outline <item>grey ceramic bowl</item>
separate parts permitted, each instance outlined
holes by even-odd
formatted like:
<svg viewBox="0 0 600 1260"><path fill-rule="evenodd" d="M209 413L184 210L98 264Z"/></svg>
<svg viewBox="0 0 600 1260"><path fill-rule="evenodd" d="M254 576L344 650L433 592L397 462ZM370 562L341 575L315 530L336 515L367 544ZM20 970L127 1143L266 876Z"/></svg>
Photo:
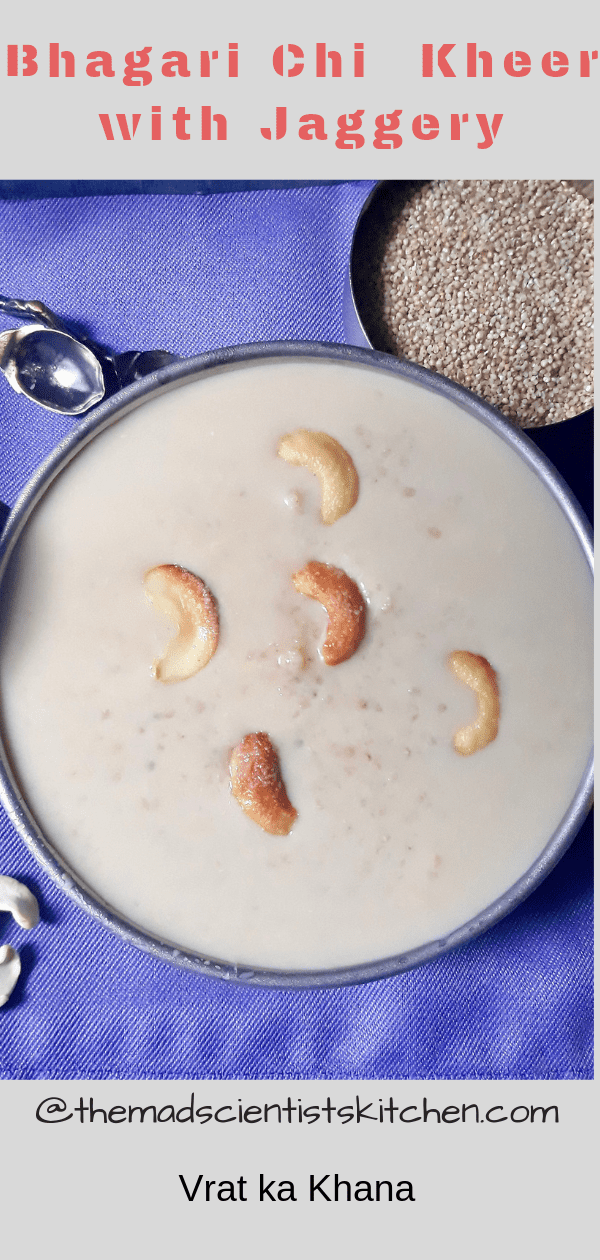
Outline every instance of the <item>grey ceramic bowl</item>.
<svg viewBox="0 0 600 1260"><path fill-rule="evenodd" d="M383 978L435 959L447 951L474 938L511 911L547 876L574 838L590 806L592 786L592 756L566 814L533 865L505 893L474 918L441 939L431 940L406 953L340 969L317 971L284 971L236 966L225 960L208 958L154 938L117 915L70 871L37 825L21 793L4 748L0 744L0 794L10 818L45 871L83 909L123 939L157 957L209 977L262 986L297 988L347 985ZM531 441L496 411L467 390L423 368L387 355L350 346L311 342L276 342L227 348L173 363L123 390L95 409L54 451L27 485L9 518L0 542L0 597L7 561L35 506L52 481L90 439L155 394L178 388L214 367L284 357L330 360L383 370L448 398L491 430L523 459L557 502L572 528L592 572L591 530L581 510L565 483Z"/></svg>

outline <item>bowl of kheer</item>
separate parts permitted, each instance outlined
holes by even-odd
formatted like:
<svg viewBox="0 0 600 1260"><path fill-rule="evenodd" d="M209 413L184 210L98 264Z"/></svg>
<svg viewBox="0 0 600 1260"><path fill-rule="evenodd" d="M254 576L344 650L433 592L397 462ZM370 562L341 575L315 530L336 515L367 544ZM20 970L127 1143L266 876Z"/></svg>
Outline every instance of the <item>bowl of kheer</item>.
<svg viewBox="0 0 600 1260"><path fill-rule="evenodd" d="M427 961L475 936L515 907L551 870L584 821L591 795L592 560L589 526L568 488L526 436L470 391L417 365L361 348L308 342L275 342L216 351L166 367L97 407L39 470L10 516L3 539L0 657L3 798L11 817L43 866L85 910L140 948L208 976L273 986L336 985L378 979Z"/></svg>

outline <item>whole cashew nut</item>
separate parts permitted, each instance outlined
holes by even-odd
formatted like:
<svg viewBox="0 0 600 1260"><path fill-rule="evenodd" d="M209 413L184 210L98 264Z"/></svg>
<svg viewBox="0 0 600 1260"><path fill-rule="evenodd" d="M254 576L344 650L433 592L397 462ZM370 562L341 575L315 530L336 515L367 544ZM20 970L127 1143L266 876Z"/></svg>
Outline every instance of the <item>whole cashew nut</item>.
<svg viewBox="0 0 600 1260"><path fill-rule="evenodd" d="M24 884L9 876L0 876L0 911L6 911L10 912L18 925L26 930L36 927L39 920L39 907L36 898Z"/></svg>
<svg viewBox="0 0 600 1260"><path fill-rule="evenodd" d="M21 964L19 954L9 945L4 945L0 947L0 1007L6 1004L16 984L20 974L21 968Z"/></svg>
<svg viewBox="0 0 600 1260"><path fill-rule="evenodd" d="M320 482L322 496L321 515L324 524L333 524L337 519L351 510L358 498L359 480L353 461L343 446L327 433L303 429L299 429L281 438L277 454L291 464L305 466L316 475Z"/></svg>
<svg viewBox="0 0 600 1260"><path fill-rule="evenodd" d="M153 663L152 671L155 678L164 683L169 683L187 679L206 666L216 650L219 636L219 621L216 601L202 580L183 567L172 564L163 564L151 569L146 573L144 581L147 598L157 610L164 613L177 625L178 633L168 644L163 656Z"/></svg>
<svg viewBox="0 0 600 1260"><path fill-rule="evenodd" d="M469 725L459 729L454 736L454 748L461 755L468 756L484 748L496 738L498 732L500 712L499 688L496 673L486 658L463 650L451 652L448 658L448 664L459 681L463 682L475 692L478 700L478 711L476 719Z"/></svg>
<svg viewBox="0 0 600 1260"><path fill-rule="evenodd" d="M325 607L329 618L325 639L321 651L325 664L333 666L343 662L353 655L363 638L366 630L366 605L358 586L342 569L316 561L311 561L301 570L292 575L292 580L297 591L320 602Z"/></svg>
<svg viewBox="0 0 600 1260"><path fill-rule="evenodd" d="M288 835L297 817L297 812L290 802L281 775L279 757L268 735L264 731L247 735L232 751L230 759L230 777L232 793L244 812L265 831L274 835Z"/></svg>

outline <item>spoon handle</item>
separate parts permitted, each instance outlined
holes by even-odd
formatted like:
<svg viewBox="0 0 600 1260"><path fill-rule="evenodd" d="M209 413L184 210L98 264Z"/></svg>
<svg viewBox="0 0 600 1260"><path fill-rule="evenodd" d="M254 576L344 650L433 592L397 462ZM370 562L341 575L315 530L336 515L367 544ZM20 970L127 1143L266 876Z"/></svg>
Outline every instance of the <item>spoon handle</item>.
<svg viewBox="0 0 600 1260"><path fill-rule="evenodd" d="M170 363L179 360L181 356L162 350L152 351L132 351L110 356L110 361L114 369L119 389Z"/></svg>
<svg viewBox="0 0 600 1260"><path fill-rule="evenodd" d="M0 311L9 315L27 319L32 319L36 322L42 324L46 327L56 331L67 332L66 326L45 304L37 300L13 299L0 295Z"/></svg>

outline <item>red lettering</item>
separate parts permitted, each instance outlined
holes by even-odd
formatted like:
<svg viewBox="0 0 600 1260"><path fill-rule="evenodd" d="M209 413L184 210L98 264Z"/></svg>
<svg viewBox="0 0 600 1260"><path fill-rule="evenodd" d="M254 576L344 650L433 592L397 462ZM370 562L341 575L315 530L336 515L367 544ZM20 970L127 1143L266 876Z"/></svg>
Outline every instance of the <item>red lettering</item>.
<svg viewBox="0 0 600 1260"><path fill-rule="evenodd" d="M218 113L212 114L210 106L202 106L201 113L201 140L211 140L212 136L212 123L216 124L217 136L217 141L227 140L227 122L225 116ZM187 135L181 138L189 139ZM189 115L184 115L187 120Z"/></svg>
<svg viewBox="0 0 600 1260"><path fill-rule="evenodd" d="M461 116L457 114L451 113L451 140L460 140L461 136ZM467 123L469 119L468 113L464 113L462 116L462 123Z"/></svg>
<svg viewBox="0 0 600 1260"><path fill-rule="evenodd" d="M218 59L218 49L211 52L203 49L200 54L200 77L210 77L211 59Z"/></svg>
<svg viewBox="0 0 600 1260"><path fill-rule="evenodd" d="M179 51L167 51L163 56L162 74L166 77L190 77L190 73L186 54Z"/></svg>
<svg viewBox="0 0 600 1260"><path fill-rule="evenodd" d="M342 68L341 55L335 51L326 51L326 43L317 43L316 48L316 77L326 77L327 71L327 57L331 62L331 71L332 77L341 77L342 73Z"/></svg>
<svg viewBox="0 0 600 1260"><path fill-rule="evenodd" d="M123 78L123 84L127 86L147 86L152 80L152 73L144 68L149 65L149 55L152 50L151 46L146 46L143 49L126 53L125 58L125 72Z"/></svg>
<svg viewBox="0 0 600 1260"><path fill-rule="evenodd" d="M190 120L190 115L185 111L185 107L180 106L172 116L175 126L176 138L180 140L190 140L190 135L186 130L185 124ZM203 116L206 107L202 107ZM210 116L210 108L209 110L209 118Z"/></svg>
<svg viewBox="0 0 600 1260"><path fill-rule="evenodd" d="M23 77L31 77L37 73L38 67L36 59L37 53L36 47L25 43L22 47L23 59Z"/></svg>
<svg viewBox="0 0 600 1260"><path fill-rule="evenodd" d="M324 118L320 115L307 115L302 116L299 121L304 125L299 128L299 138L306 140L313 140L311 139L324 140L328 139L325 131Z"/></svg>
<svg viewBox="0 0 600 1260"><path fill-rule="evenodd" d="M590 77L590 60L597 60L599 51L595 50L591 52L583 50L580 53L580 73L581 77Z"/></svg>
<svg viewBox="0 0 600 1260"><path fill-rule="evenodd" d="M477 114L476 117L479 123L483 136L483 140L479 142L477 147L481 149L485 149L491 146L497 135L498 131L503 115L499 114L494 115L491 126L491 130L485 114Z"/></svg>
<svg viewBox="0 0 600 1260"><path fill-rule="evenodd" d="M437 54L438 66L445 78L446 77L456 77L455 74L447 60L447 56L454 48L456 44L443 44Z"/></svg>
<svg viewBox="0 0 600 1260"><path fill-rule="evenodd" d="M382 114L376 117L375 121L376 127L374 135L373 147L377 149L395 149L401 147L402 143L402 138L398 132L399 123L402 110L396 110L387 115Z"/></svg>
<svg viewBox="0 0 600 1260"><path fill-rule="evenodd" d="M273 55L273 65L276 72L279 76L295 77L301 73L304 68L303 55L303 50L298 46L294 44L287 44L287 50L290 55L296 59L286 70L284 67L284 46L280 45L275 51Z"/></svg>
<svg viewBox="0 0 600 1260"><path fill-rule="evenodd" d="M347 150L358 149L364 146L364 138L361 134L357 134L362 126L362 118L364 114L364 110L360 110L348 115L343 115L338 118L338 128L336 142L336 147Z"/></svg>
<svg viewBox="0 0 600 1260"><path fill-rule="evenodd" d="M477 47L475 43L467 43L467 77L477 77L477 56L482 60L482 77L492 77L492 58L490 53L486 51L481 51L477 54Z"/></svg>
<svg viewBox="0 0 600 1260"><path fill-rule="evenodd" d="M117 120L122 137L125 140L130 140L134 136L141 117L141 114L132 114L132 122L131 135L128 126L127 118L125 114L116 114Z"/></svg>
<svg viewBox="0 0 600 1260"><path fill-rule="evenodd" d="M73 53L68 51L59 52L59 43L50 43L49 48L49 77L59 77L60 71L60 56L64 60L65 70L65 77L75 77L75 61Z"/></svg>
<svg viewBox="0 0 600 1260"><path fill-rule="evenodd" d="M568 71L569 66L568 57L562 51L552 51L544 54L542 58L542 69L545 74L550 77L563 77Z"/></svg>
<svg viewBox="0 0 600 1260"><path fill-rule="evenodd" d="M90 77L114 77L115 73L112 66L112 57L108 52L100 50L89 52L87 59L86 74Z"/></svg>
<svg viewBox="0 0 600 1260"><path fill-rule="evenodd" d="M275 139L280 139L285 136L287 128L287 107L276 107ZM271 127L261 128L261 135L269 141L272 137Z"/></svg>
<svg viewBox="0 0 600 1260"><path fill-rule="evenodd" d="M105 135L106 140L114 140L114 136L112 128L109 114L99 114L99 118Z"/></svg>
<svg viewBox="0 0 600 1260"><path fill-rule="evenodd" d="M428 114L415 116L412 123L412 131L416 138L423 140L429 140L437 137L439 133L439 124L438 120L435 116Z"/></svg>
<svg viewBox="0 0 600 1260"><path fill-rule="evenodd" d="M37 55L37 47L25 43L22 47L22 73L23 77L31 77L37 73L38 67L36 59ZM11 44L7 46L7 75L11 77L18 77L19 69L19 49L17 44Z"/></svg>
<svg viewBox="0 0 600 1260"><path fill-rule="evenodd" d="M512 77L524 77L530 73L531 67L531 60L526 52L518 50L507 54L504 60L504 67L507 74Z"/></svg>
<svg viewBox="0 0 600 1260"><path fill-rule="evenodd" d="M132 114L132 128L130 134L127 118L125 114L117 114L116 117L123 140L129 140L134 136L141 117L141 114ZM107 140L114 140L114 135L109 114L99 114L99 119L101 123L105 136Z"/></svg>

